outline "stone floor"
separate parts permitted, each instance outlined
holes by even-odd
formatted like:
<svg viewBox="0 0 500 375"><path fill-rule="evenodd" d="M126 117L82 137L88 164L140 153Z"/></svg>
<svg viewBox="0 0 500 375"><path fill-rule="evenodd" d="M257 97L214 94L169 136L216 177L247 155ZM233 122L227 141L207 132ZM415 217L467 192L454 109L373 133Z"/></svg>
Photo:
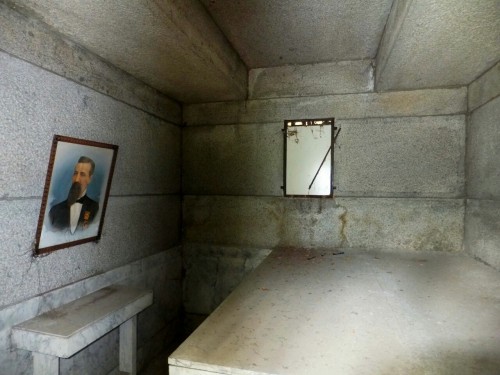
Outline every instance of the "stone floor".
<svg viewBox="0 0 500 375"><path fill-rule="evenodd" d="M274 251L171 356L171 375L211 373L238 374L312 374L316 375L347 374L500 374L500 272L463 255L438 252L410 252L404 253L347 251L338 255L334 251L294 250L283 252Z"/></svg>
<svg viewBox="0 0 500 375"><path fill-rule="evenodd" d="M170 345L167 349L163 351L159 354L144 368L139 372L139 375L169 375L168 366L168 358L182 342L184 339L179 339L180 341L175 342Z"/></svg>
<svg viewBox="0 0 500 375"><path fill-rule="evenodd" d="M149 363L147 367L140 372L140 375L164 375L168 374L168 368L167 359L170 353L166 351L157 356L151 363Z"/></svg>

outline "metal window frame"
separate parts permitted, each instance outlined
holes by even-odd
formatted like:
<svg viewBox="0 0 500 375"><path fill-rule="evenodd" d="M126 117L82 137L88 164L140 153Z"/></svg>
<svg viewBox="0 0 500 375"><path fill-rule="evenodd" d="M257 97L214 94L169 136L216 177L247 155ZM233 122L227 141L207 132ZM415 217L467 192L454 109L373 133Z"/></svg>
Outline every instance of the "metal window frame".
<svg viewBox="0 0 500 375"><path fill-rule="evenodd" d="M334 185L334 145L336 137L336 132L338 128L335 125L335 118L329 118L301 119L284 120L284 128L282 129L284 142L283 171L283 184L282 189L285 197L298 198L333 198L335 186ZM328 195L304 194L306 195L287 194L286 188L287 184L286 178L287 174L287 129L292 126L332 126L329 154L330 154L330 191ZM323 162L326 161L327 154Z"/></svg>

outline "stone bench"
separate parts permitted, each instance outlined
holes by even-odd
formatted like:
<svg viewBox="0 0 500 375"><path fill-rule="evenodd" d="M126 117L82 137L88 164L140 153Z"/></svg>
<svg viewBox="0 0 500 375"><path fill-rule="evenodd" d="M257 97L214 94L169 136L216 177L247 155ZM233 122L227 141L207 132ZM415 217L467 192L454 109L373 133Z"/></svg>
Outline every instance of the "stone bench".
<svg viewBox="0 0 500 375"><path fill-rule="evenodd" d="M137 314L153 303L153 293L149 290L132 288L127 286L113 285L102 289L17 325L12 328L12 347L31 351L33 355L33 375L40 375L59 374L59 358L68 358L92 343L115 328L119 326L119 369L125 373L136 374L136 337Z"/></svg>

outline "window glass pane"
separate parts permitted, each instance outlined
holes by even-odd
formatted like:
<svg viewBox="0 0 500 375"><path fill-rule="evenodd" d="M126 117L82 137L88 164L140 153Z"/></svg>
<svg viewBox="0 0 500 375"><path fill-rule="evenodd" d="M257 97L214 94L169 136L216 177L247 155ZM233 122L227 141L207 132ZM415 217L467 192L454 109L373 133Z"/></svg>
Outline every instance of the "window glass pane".
<svg viewBox="0 0 500 375"><path fill-rule="evenodd" d="M285 121L285 127L286 170L285 177L285 195L308 195L327 196L332 195L332 156L331 152L332 136L332 119L329 124L323 125L301 125L314 123L313 120L301 121Z"/></svg>

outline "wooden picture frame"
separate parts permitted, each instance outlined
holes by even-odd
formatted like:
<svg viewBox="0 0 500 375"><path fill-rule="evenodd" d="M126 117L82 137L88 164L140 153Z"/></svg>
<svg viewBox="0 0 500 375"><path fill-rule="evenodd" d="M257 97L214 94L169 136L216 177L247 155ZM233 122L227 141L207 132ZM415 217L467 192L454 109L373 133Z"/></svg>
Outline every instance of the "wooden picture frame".
<svg viewBox="0 0 500 375"><path fill-rule="evenodd" d="M34 253L38 255L100 239L118 150L118 146L109 144L63 136L55 135L53 140L41 206L37 228Z"/></svg>

